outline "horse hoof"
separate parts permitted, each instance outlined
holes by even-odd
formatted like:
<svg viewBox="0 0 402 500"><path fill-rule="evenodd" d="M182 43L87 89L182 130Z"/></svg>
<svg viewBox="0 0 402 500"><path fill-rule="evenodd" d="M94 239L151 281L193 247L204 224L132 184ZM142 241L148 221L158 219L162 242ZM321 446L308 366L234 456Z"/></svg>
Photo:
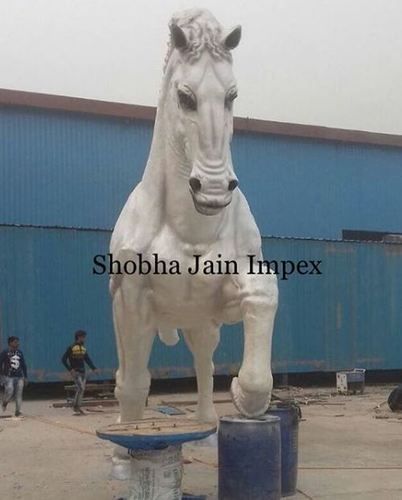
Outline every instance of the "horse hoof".
<svg viewBox="0 0 402 500"><path fill-rule="evenodd" d="M269 406L271 398L270 392L252 392L243 390L239 382L238 377L234 377L231 384L231 394L234 405L241 415L251 418L262 416L267 410Z"/></svg>

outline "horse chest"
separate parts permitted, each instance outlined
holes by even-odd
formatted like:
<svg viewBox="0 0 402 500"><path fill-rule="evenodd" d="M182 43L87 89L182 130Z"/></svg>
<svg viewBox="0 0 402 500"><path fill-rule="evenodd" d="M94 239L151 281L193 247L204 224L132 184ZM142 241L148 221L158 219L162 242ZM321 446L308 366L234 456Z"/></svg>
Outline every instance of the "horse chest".
<svg viewBox="0 0 402 500"><path fill-rule="evenodd" d="M222 265L208 255L205 256L198 254L193 255L176 255L176 258L169 258L158 255L159 262L155 266L155 272L150 277L152 289L157 296L160 295L166 301L178 300L182 303L198 302L209 299L214 300L222 287L224 276ZM156 271L158 266L169 271L164 273Z"/></svg>
<svg viewBox="0 0 402 500"><path fill-rule="evenodd" d="M172 271L164 274L156 272L152 273L150 280L156 307L161 311L174 311L186 309L193 312L198 311L212 311L220 307L221 296L227 269L225 261L216 250L214 245L190 245L179 242L169 234L165 234L163 238L155 239L151 249L153 254L159 261L155 264Z"/></svg>

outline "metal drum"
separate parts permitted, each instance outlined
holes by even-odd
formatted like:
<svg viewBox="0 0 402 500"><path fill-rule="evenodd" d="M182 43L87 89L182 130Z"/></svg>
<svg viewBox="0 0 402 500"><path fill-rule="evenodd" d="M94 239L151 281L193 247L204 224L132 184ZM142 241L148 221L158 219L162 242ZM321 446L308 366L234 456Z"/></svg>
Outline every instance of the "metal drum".
<svg viewBox="0 0 402 500"><path fill-rule="evenodd" d="M221 417L218 435L219 474L218 482L219 500L279 500L281 496L281 448L280 421L279 417L267 415L257 419L250 419L240 416Z"/></svg>
<svg viewBox="0 0 402 500"><path fill-rule="evenodd" d="M294 405L279 403L271 406L266 415L276 416L280 418L281 438L281 481L282 497L289 496L296 494L298 459L298 427L300 415L300 408Z"/></svg>

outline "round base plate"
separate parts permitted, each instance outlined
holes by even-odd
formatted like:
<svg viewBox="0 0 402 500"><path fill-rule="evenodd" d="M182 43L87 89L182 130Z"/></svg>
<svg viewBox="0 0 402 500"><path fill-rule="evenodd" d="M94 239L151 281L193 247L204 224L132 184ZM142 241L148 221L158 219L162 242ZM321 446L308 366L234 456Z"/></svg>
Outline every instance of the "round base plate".
<svg viewBox="0 0 402 500"><path fill-rule="evenodd" d="M216 432L217 428L215 424L200 423L195 420L174 417L170 418L160 418L144 419L136 421L108 425L96 431L98 437L112 442L123 447L134 450L141 450L162 449L173 445L177 446L186 442L199 440L203 439Z"/></svg>

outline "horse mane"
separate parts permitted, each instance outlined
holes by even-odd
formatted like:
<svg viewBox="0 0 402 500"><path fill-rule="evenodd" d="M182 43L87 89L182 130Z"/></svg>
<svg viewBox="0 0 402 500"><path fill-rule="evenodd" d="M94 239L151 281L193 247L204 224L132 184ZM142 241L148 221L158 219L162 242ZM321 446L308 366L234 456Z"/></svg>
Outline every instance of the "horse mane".
<svg viewBox="0 0 402 500"><path fill-rule="evenodd" d="M208 10L204 9L189 9L173 15L168 26L177 25L184 31L188 42L186 47L181 51L182 55L189 64L197 61L205 50L208 50L212 57L218 60L226 60L232 63L232 57L230 52L222 42L222 39L224 31L222 26ZM164 73L174 48L171 35L168 45L168 51L165 60Z"/></svg>

